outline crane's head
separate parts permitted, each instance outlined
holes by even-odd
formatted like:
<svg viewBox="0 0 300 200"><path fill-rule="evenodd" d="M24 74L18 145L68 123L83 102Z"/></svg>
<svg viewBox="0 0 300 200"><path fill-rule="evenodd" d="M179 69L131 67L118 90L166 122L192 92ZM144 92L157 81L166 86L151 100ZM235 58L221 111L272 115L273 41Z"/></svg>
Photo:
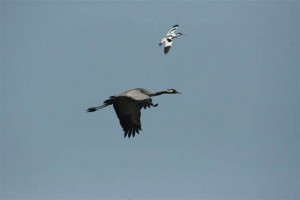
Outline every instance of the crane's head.
<svg viewBox="0 0 300 200"><path fill-rule="evenodd" d="M168 89L164 91L167 93L172 94L183 94L174 89Z"/></svg>
<svg viewBox="0 0 300 200"><path fill-rule="evenodd" d="M180 32L179 33L178 31L177 36L186 35L184 34Z"/></svg>

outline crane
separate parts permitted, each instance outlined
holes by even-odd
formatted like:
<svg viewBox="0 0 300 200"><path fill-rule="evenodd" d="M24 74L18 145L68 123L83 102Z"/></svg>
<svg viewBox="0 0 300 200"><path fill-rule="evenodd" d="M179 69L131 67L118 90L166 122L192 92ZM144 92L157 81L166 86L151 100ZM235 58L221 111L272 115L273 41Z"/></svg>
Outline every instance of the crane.
<svg viewBox="0 0 300 200"><path fill-rule="evenodd" d="M162 38L160 43L159 44L160 47L163 43L164 45L164 54L167 54L169 51L172 45L173 39L178 37L182 35L185 35L179 32L177 33L175 33L176 29L180 26L177 24L175 25L174 25L171 29L166 35L164 38Z"/></svg>
<svg viewBox="0 0 300 200"><path fill-rule="evenodd" d="M107 106L113 105L114 109L122 127L124 132L124 137L128 137L135 136L135 133L139 134L139 130L142 130L140 121L141 113L140 111L143 107L144 109L158 106L158 104L153 104L151 97L160 95L165 94L182 94L174 89L169 89L158 92L151 92L145 89L141 88L136 88L124 92L120 94L108 97L110 99L105 100L101 106L91 107L86 110L88 112L94 112Z"/></svg>

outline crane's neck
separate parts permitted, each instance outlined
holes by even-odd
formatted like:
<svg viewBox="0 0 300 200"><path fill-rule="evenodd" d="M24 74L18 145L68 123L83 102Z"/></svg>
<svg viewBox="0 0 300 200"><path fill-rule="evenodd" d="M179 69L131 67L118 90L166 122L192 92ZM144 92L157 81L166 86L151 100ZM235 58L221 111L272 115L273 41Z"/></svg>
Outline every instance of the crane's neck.
<svg viewBox="0 0 300 200"><path fill-rule="evenodd" d="M163 94L167 94L169 92L165 91L159 91L161 92L157 92L150 96L158 96Z"/></svg>

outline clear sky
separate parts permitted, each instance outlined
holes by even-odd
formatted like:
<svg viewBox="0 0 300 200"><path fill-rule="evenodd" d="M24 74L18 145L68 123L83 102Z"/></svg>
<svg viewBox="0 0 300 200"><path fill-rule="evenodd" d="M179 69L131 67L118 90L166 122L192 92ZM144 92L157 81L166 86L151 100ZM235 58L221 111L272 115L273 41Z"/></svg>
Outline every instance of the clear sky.
<svg viewBox="0 0 300 200"><path fill-rule="evenodd" d="M11 1L1 0L1 199L60 199L174 199L299 199L299 14L299 1L73 1ZM94 113L85 113L86 108L100 104L108 97L139 86L154 92L174 87L183 95L165 95L153 98L153 102L160 105L155 108L142 110L142 132L134 138L125 139L112 105ZM163 49L157 45L161 39L174 24L179 24L178 31L187 34L175 40L168 55L163 55Z"/></svg>

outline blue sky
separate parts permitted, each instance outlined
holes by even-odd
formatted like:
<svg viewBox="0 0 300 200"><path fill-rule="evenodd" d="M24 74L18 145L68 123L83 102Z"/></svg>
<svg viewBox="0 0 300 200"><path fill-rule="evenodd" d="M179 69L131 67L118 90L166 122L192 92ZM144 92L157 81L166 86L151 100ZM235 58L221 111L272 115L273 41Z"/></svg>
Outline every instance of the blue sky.
<svg viewBox="0 0 300 200"><path fill-rule="evenodd" d="M1 1L1 199L176 199L299 199L299 1L175 1L57 1ZM86 108L101 104L107 97L138 86L153 91L175 88L183 95L165 95L153 98L158 107L142 111L142 132L134 138L125 138L112 106L93 113L85 113ZM163 49L157 45L161 39L174 24L179 24L179 31L187 35L176 39L168 55L163 55Z"/></svg>

